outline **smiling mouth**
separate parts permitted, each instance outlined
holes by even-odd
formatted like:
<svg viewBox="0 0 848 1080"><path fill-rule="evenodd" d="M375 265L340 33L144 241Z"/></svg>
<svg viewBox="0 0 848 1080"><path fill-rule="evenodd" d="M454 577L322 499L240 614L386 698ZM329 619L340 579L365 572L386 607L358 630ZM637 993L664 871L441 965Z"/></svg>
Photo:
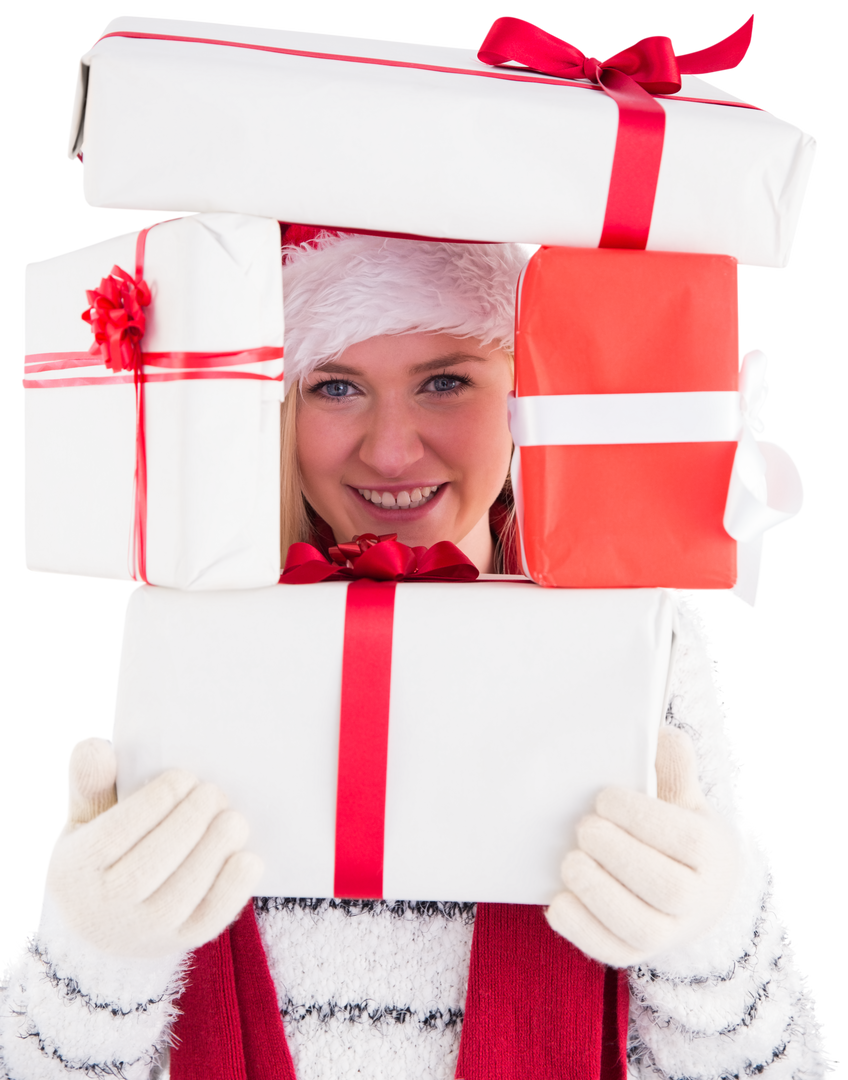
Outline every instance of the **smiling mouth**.
<svg viewBox="0 0 848 1080"><path fill-rule="evenodd" d="M361 497L376 507L389 510L398 510L415 509L432 500L440 489L441 485L433 486L415 487L408 491L391 492L368 489L356 489Z"/></svg>

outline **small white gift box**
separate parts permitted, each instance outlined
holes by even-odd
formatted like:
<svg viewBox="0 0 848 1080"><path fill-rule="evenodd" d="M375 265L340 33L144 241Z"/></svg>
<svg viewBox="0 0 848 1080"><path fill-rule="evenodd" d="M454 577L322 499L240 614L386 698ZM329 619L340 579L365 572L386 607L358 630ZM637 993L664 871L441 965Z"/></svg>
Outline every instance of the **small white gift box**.
<svg viewBox="0 0 848 1080"><path fill-rule="evenodd" d="M395 898L547 903L560 888L559 865L574 841L573 828L603 786L616 784L651 792L657 731L665 710L675 611L669 595L659 590L547 590L517 578L466 583L399 583L395 593L390 661L390 705L384 773L381 886L365 894ZM340 708L351 659L349 593L362 584L327 583L212 594L141 588L131 598L127 616L115 721L119 798L127 795L168 767L182 767L220 785L251 825L250 847L266 861L260 894L304 896L358 895L354 889L338 892L342 782L352 761L354 782L371 768L362 757L344 761L340 746ZM357 827L361 806L355 802L346 809Z"/></svg>
<svg viewBox="0 0 848 1080"><path fill-rule="evenodd" d="M185 590L265 586L279 577L279 429L282 392L283 309L279 227L276 221L235 214L208 214L163 223L148 230L139 251L139 234L128 235L28 267L26 346L26 514L27 560L30 568L120 578L133 577ZM86 291L96 289L116 264L132 279L140 253L142 275L151 292L141 346L143 384L137 387L135 371L109 367L100 353L88 353L94 336L80 315L87 306Z"/></svg>
<svg viewBox="0 0 848 1080"><path fill-rule="evenodd" d="M83 60L70 151L84 157L86 198L93 205L174 210L231 210L294 222L462 239L595 247L601 238L618 128L616 102L589 82L482 64L473 51L190 22L132 17L116 19ZM731 254L744 263L780 266L787 262L814 148L813 141L796 128L693 77L684 75L680 94L658 98L665 113L665 135L648 249ZM134 86L144 102L144 131L126 123L125 87Z"/></svg>

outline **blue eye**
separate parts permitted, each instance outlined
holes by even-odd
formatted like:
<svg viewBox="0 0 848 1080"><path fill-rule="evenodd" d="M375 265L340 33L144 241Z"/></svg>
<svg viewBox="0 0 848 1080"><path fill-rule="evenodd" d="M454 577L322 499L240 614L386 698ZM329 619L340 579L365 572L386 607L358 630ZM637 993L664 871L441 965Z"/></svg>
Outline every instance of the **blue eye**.
<svg viewBox="0 0 848 1080"><path fill-rule="evenodd" d="M455 390L459 384L459 380L453 377L445 376L439 376L432 380L433 389L437 392L447 392Z"/></svg>
<svg viewBox="0 0 848 1080"><path fill-rule="evenodd" d="M445 395L456 395L472 384L469 377L462 375L443 374L433 377L425 384L430 393Z"/></svg>
<svg viewBox="0 0 848 1080"><path fill-rule="evenodd" d="M314 385L310 389L311 393L318 394L336 399L343 399L351 395L355 388L352 383L342 380L327 380Z"/></svg>

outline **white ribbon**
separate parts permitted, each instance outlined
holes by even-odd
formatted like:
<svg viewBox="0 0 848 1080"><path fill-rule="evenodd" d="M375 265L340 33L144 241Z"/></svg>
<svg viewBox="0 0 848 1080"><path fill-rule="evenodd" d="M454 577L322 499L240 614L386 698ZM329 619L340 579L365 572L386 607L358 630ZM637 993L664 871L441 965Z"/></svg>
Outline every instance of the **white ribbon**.
<svg viewBox="0 0 848 1080"><path fill-rule="evenodd" d="M739 432L741 420L739 392L711 392L651 393L535 396L509 399L510 428L516 446L640 444L735 441Z"/></svg>
<svg viewBox="0 0 848 1080"><path fill-rule="evenodd" d="M745 356L740 373L739 391L529 396L509 399L509 424L516 449L511 470L521 535L523 528L523 506L520 461L520 447L546 445L604 445L737 441L723 522L726 530L738 543L738 574L734 591L749 603L754 603L759 571L759 552L763 532L798 513L802 502L801 480L792 461L781 449L769 443L757 443L752 432L763 430L758 414L766 395L765 370L767 361L763 353L757 350ZM522 561L527 572L522 540Z"/></svg>
<svg viewBox="0 0 848 1080"><path fill-rule="evenodd" d="M754 604L759 574L762 537L767 530L797 514L803 502L803 491L800 476L792 460L782 449L771 443L756 441L753 433L762 431L763 426L758 415L766 396L765 370L768 360L760 350L745 355L740 375L740 401L742 413L742 424L732 470L723 522L725 529L737 542L737 581L733 591L750 604Z"/></svg>

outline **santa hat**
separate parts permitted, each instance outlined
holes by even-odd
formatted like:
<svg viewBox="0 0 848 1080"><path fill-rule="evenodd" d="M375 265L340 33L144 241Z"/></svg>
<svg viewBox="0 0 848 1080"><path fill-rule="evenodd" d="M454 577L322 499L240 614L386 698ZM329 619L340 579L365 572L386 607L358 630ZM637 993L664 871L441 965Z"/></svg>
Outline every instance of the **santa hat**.
<svg viewBox="0 0 848 1080"><path fill-rule="evenodd" d="M327 361L337 358L348 346L375 336L419 332L446 332L458 337L471 337L513 348L515 294L518 277L529 253L517 244L470 244L312 230L290 226L283 231L284 247L283 283L285 318L285 379L287 388Z"/></svg>

